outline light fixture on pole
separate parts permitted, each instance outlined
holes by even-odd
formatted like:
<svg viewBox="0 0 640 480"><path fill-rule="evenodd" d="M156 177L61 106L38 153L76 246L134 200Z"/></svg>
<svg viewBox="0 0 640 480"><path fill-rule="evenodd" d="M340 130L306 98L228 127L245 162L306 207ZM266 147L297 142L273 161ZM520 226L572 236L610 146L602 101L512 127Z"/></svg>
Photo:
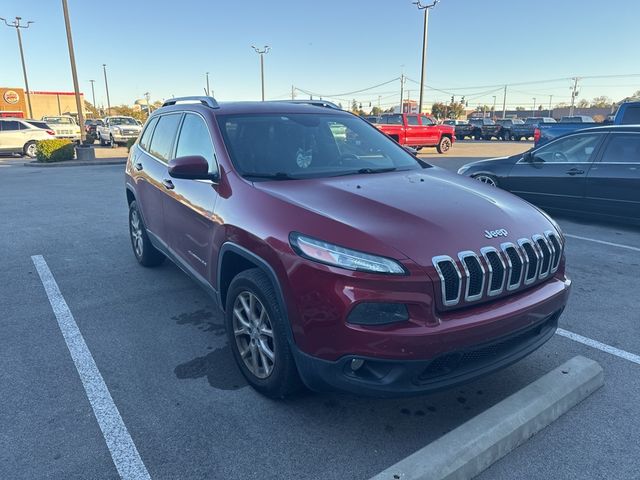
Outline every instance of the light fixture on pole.
<svg viewBox="0 0 640 480"><path fill-rule="evenodd" d="M439 0L434 0L431 4L423 5L420 0L418 0L412 3L417 6L418 10L424 10L423 42L422 55L422 63L420 87L420 92L418 109L418 113L422 113L422 108L424 96L423 95L423 91L426 79L426 66L427 46L428 28L429 10L434 7L435 7Z"/></svg>
<svg viewBox="0 0 640 480"><path fill-rule="evenodd" d="M103 69L105 84L106 91L108 115L110 116L111 114L111 110L109 94L109 90L107 78L106 64L103 64Z"/></svg>
<svg viewBox="0 0 640 480"><path fill-rule="evenodd" d="M252 45L251 47L255 50L256 53L260 55L261 78L261 83L262 101L266 100L265 99L264 76L264 55L270 51L271 47L266 45L261 49L258 48Z"/></svg>
<svg viewBox="0 0 640 480"><path fill-rule="evenodd" d="M146 100L147 108L147 118L149 117L151 112L150 101L150 94L149 92L145 92L144 95Z"/></svg>
<svg viewBox="0 0 640 480"><path fill-rule="evenodd" d="M78 123L81 128L81 139L84 143L86 139L86 132L84 128L84 122L83 107L80 95L79 85L77 75L74 50L71 29L68 9L67 0L62 0L62 4L66 30L70 61L76 104L78 119Z"/></svg>
<svg viewBox="0 0 640 480"><path fill-rule="evenodd" d="M0 20L4 21L6 26L15 28L17 33L19 48L21 59L23 72L28 106L29 112L29 117L33 119L33 115L31 103L30 92L28 82L26 66L25 62L23 49L21 37L21 29L27 29L34 21L29 21L25 24L21 24L22 17L16 16L14 21L10 23L4 18L0 17Z"/></svg>

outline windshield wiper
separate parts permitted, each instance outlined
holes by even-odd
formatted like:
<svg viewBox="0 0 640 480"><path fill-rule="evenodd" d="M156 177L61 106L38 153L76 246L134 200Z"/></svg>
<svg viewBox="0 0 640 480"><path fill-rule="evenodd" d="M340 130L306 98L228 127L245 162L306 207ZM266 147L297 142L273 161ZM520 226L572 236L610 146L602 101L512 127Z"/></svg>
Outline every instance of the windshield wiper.
<svg viewBox="0 0 640 480"><path fill-rule="evenodd" d="M292 176L286 173L282 172L277 172L272 174L266 173L245 173L241 175L244 177L263 179L284 180L292 180L297 178Z"/></svg>
<svg viewBox="0 0 640 480"><path fill-rule="evenodd" d="M369 174L382 173L395 171L398 169L395 167L386 167L382 168L362 168L358 170L357 171L358 174Z"/></svg>

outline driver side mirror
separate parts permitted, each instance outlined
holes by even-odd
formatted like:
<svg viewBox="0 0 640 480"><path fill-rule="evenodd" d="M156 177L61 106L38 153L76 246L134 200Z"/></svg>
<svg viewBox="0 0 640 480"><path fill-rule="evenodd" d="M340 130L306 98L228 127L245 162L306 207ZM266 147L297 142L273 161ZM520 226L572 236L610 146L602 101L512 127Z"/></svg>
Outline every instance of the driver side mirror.
<svg viewBox="0 0 640 480"><path fill-rule="evenodd" d="M209 165L207 161L204 157L197 155L188 156L178 157L170 161L168 165L168 172L171 177L179 179L204 180L210 180L216 183L219 179L219 175L216 173L209 173Z"/></svg>

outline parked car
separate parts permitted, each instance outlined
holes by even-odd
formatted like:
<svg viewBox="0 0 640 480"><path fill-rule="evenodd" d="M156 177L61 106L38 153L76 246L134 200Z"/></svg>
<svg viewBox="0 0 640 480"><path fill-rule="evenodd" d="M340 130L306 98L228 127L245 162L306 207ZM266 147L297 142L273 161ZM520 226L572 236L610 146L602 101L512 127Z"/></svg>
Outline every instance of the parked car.
<svg viewBox="0 0 640 480"><path fill-rule="evenodd" d="M373 125L401 145L411 147L419 150L425 147L436 147L438 153L442 154L448 152L452 146L455 139L455 129L448 125L438 125L432 117L422 114L383 114L380 119L379 123Z"/></svg>
<svg viewBox="0 0 640 480"><path fill-rule="evenodd" d="M76 141L80 141L81 137L81 130L74 117L66 115L61 116L46 116L42 117L42 121L48 125L54 130L56 138L67 138Z"/></svg>
<svg viewBox="0 0 640 480"><path fill-rule="evenodd" d="M592 117L583 115L576 115L572 116L562 116L559 123L595 123L595 121Z"/></svg>
<svg viewBox="0 0 640 480"><path fill-rule="evenodd" d="M89 119L85 120L85 133L94 137L97 139L97 126L104 126L104 124L103 120L99 119Z"/></svg>
<svg viewBox="0 0 640 480"><path fill-rule="evenodd" d="M379 117L381 116L365 116L364 119L370 123L375 124L375 123L379 123L381 118Z"/></svg>
<svg viewBox="0 0 640 480"><path fill-rule="evenodd" d="M501 130L501 126L491 119L487 118L473 118L469 121L474 127L472 135L475 140L490 140L495 137L496 138L500 138Z"/></svg>
<svg viewBox="0 0 640 480"><path fill-rule="evenodd" d="M466 137L473 138L473 134L476 127L467 120L447 120L442 123L453 126L455 130L454 129L455 136L457 140L462 140Z"/></svg>
<svg viewBox="0 0 640 480"><path fill-rule="evenodd" d="M512 136L512 140L519 141L524 138L526 140L530 138L534 137L535 131L538 126L544 124L550 123L555 124L556 120L550 117L530 117L525 120L524 124L514 125L511 130Z"/></svg>
<svg viewBox="0 0 640 480"><path fill-rule="evenodd" d="M463 166L457 173L472 177L484 183L502 188L518 195L538 206L554 211L574 212L640 224L640 126L606 126L580 130L555 139L544 145L514 156L476 162Z"/></svg>
<svg viewBox="0 0 640 480"><path fill-rule="evenodd" d="M569 123L561 121L559 124L551 125L542 125L535 131L534 136L535 146L540 146L545 144L554 139L569 133L575 131L594 126L592 122L573 122ZM616 114L611 121L606 124L621 125L640 124L640 102L625 102L620 105ZM576 118L574 117L562 117L565 118Z"/></svg>
<svg viewBox="0 0 640 480"><path fill-rule="evenodd" d="M4 117L0 119L0 153L7 154L20 154L32 158L36 158L36 142L40 140L46 140L55 138L55 131L44 122L30 119Z"/></svg>
<svg viewBox="0 0 640 480"><path fill-rule="evenodd" d="M141 131L141 127L133 117L123 116L111 116L104 119L104 125L99 125L95 128L101 146L109 145L113 147L119 144L125 144L128 140L137 138Z"/></svg>
<svg viewBox="0 0 640 480"><path fill-rule="evenodd" d="M567 301L571 283L565 274L562 231L547 215L509 193L480 184L422 162L360 117L331 107L282 102L218 103L211 97L172 98L151 114L137 143L130 149L125 176L131 242L136 260L149 268L169 257L208 292L223 310L230 349L247 382L265 395L279 398L295 391L301 383L316 391L338 390L378 396L416 394L454 386L510 365L542 345L554 334L559 317ZM346 129L345 142L334 137L336 124Z"/></svg>
<svg viewBox="0 0 640 480"><path fill-rule="evenodd" d="M501 119L497 119L496 122L501 127L500 134L500 139L507 141L511 140L515 137L512 132L512 127L515 125L522 125L525 123L521 119L513 118L505 118Z"/></svg>

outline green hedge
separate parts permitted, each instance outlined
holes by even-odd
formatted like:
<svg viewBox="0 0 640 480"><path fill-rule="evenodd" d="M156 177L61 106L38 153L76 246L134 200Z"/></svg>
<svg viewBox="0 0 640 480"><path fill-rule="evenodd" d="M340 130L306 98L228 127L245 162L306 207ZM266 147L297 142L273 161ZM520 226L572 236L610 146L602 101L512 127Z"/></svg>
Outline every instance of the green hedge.
<svg viewBox="0 0 640 480"><path fill-rule="evenodd" d="M68 139L52 139L50 140L43 140L36 143L37 148L36 151L37 161L46 163L71 160L74 158L75 150L75 143Z"/></svg>

